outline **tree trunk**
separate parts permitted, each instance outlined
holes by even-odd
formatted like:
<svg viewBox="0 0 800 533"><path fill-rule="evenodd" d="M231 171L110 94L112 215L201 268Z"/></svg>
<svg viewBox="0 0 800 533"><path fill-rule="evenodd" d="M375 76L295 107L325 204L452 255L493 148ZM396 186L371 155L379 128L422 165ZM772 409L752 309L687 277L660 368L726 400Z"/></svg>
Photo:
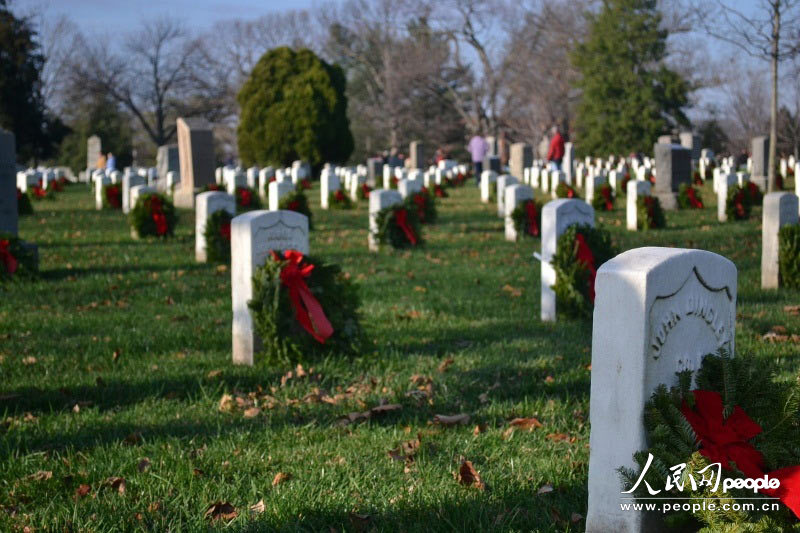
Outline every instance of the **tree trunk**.
<svg viewBox="0 0 800 533"><path fill-rule="evenodd" d="M773 192L775 188L775 179L776 157L777 133L778 97L778 71L779 49L780 27L780 2L773 2L773 15L771 69L772 82L770 122L770 136L768 166L768 181L767 188L768 192Z"/></svg>

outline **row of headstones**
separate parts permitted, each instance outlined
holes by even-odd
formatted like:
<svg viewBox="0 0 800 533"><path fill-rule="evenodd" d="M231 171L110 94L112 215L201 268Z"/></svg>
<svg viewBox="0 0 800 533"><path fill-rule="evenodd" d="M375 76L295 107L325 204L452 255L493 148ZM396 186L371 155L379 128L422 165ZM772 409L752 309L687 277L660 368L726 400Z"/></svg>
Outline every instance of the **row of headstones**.
<svg viewBox="0 0 800 533"><path fill-rule="evenodd" d="M157 173L155 168L139 168L127 167L122 171L115 170L109 172L103 169L97 169L92 173L93 192L95 196L95 205L97 210L101 210L103 206L103 188L108 185L119 185L121 189L123 213L128 214L140 195L158 192L157 181Z"/></svg>
<svg viewBox="0 0 800 533"><path fill-rule="evenodd" d="M232 166L218 167L215 171L215 179L216 183L227 190L230 194L234 193L237 187L248 187L258 191L262 195L267 189L267 184L274 178L278 183L289 182L296 186L300 181L311 178L311 168L309 163L297 160L293 162L292 167L276 168L272 166L261 168L253 166L246 169Z"/></svg>
<svg viewBox="0 0 800 533"><path fill-rule="evenodd" d="M50 183L64 178L70 181L75 181L74 175L69 167L44 167L30 168L16 172L16 188L25 193L30 187L38 186L41 182L42 189L47 189Z"/></svg>

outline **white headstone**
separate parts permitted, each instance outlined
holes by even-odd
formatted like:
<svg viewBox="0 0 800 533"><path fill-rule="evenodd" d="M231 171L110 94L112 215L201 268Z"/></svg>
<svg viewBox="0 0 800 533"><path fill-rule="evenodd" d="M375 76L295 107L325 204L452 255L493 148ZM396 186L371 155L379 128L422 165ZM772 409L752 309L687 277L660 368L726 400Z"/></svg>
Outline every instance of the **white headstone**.
<svg viewBox="0 0 800 533"><path fill-rule="evenodd" d="M496 181L496 189L497 211L499 218L505 218L505 209L504 205L505 197L505 188L510 185L518 184L519 180L513 176L505 174L498 177Z"/></svg>
<svg viewBox="0 0 800 533"><path fill-rule="evenodd" d="M403 179L398 182L398 191L403 199L404 199L413 194L422 190L423 184L422 180Z"/></svg>
<svg viewBox="0 0 800 533"><path fill-rule="evenodd" d="M623 510L620 504L633 502L626 493L618 471L619 467L636 468L633 453L648 448L643 423L644 407L657 385L675 386L677 371L698 369L705 355L723 346L733 353L737 280L737 271L733 263L721 256L702 250L648 247L630 250L607 262L598 269L595 286L596 294L593 322L590 409L591 430L586 531L590 533L628 532L637 533L660 530L645 522L645 513L631 509Z"/></svg>
<svg viewBox="0 0 800 533"><path fill-rule="evenodd" d="M294 190L294 185L288 181L277 182L279 181L274 181L269 183L268 188L268 199L269 211L278 211L281 198L282 198L289 193Z"/></svg>
<svg viewBox="0 0 800 533"><path fill-rule="evenodd" d="M122 209L123 213L127 214L130 212L132 205L130 201L130 193L131 187L138 185L142 185L146 183L145 179L138 175L129 174L122 177L122 182L121 186L122 192Z"/></svg>
<svg viewBox="0 0 800 533"><path fill-rule="evenodd" d="M111 184L110 178L103 176L96 176L94 179L96 210L103 210L103 193L104 195L103 188L107 185Z"/></svg>
<svg viewBox="0 0 800 533"><path fill-rule="evenodd" d="M245 213L234 218L231 224L231 278L233 315L232 336L234 364L253 365L254 352L260 349L260 340L256 334L248 303L253 297L252 277L256 269L264 264L271 250L277 251L296 250L304 254L309 254L308 221L307 216L291 211L269 211L258 210Z"/></svg>
<svg viewBox="0 0 800 533"><path fill-rule="evenodd" d="M553 198L557 197L556 196L556 190L560 183L566 183L566 176L564 172L557 170L553 170L549 172L550 176L550 191Z"/></svg>
<svg viewBox="0 0 800 533"><path fill-rule="evenodd" d="M246 174L246 181L247 187L257 190L258 184L259 173L259 169L256 165L247 169Z"/></svg>
<svg viewBox="0 0 800 533"><path fill-rule="evenodd" d="M367 183L368 176L366 176L359 174L350 180L350 188L349 190L351 199L355 202L358 201L358 191L363 185Z"/></svg>
<svg viewBox="0 0 800 533"><path fill-rule="evenodd" d="M737 178L736 174L730 173L728 174L720 175L717 185L717 213L719 222L727 222L726 205L729 188L737 185Z"/></svg>
<svg viewBox="0 0 800 533"><path fill-rule="evenodd" d="M773 192L765 195L763 199L762 233L761 283L762 289L771 289L779 287L779 230L785 225L798 224L798 196L788 192Z"/></svg>
<svg viewBox="0 0 800 533"><path fill-rule="evenodd" d="M402 202L402 198L399 192L395 190L378 189L371 191L369 198L369 231L368 242L370 251L377 251L379 248L379 243L377 239L378 228L376 219L378 212L385 208Z"/></svg>
<svg viewBox="0 0 800 533"><path fill-rule="evenodd" d="M638 213L637 204L639 196L650 196L651 183L647 181L629 180L627 185L626 208L626 225L628 230L636 231L638 226Z"/></svg>
<svg viewBox="0 0 800 533"><path fill-rule="evenodd" d="M322 209L329 209L329 195L334 192L341 189L341 187L339 178L333 174L329 174L321 177L320 184L320 201Z"/></svg>
<svg viewBox="0 0 800 533"><path fill-rule="evenodd" d="M519 205L528 200L532 200L534 197L533 189L529 186L520 184L508 184L504 189L504 195L505 237L507 241L517 241L519 237L515 228L512 214Z"/></svg>
<svg viewBox="0 0 800 533"><path fill-rule="evenodd" d="M153 194L159 192L153 187L149 186L140 184L130 187L130 200L131 210L135 206L137 201L140 196L147 194Z"/></svg>
<svg viewBox="0 0 800 533"><path fill-rule="evenodd" d="M275 170L272 166L268 166L259 170L259 174L258 183L258 188L259 194L262 198L266 198L268 195L268 185L270 181L275 175Z"/></svg>
<svg viewBox="0 0 800 533"><path fill-rule="evenodd" d="M481 203L489 203L491 195L491 189L496 182L497 178L497 172L490 170L484 170L481 175L480 189L481 193Z"/></svg>
<svg viewBox="0 0 800 533"><path fill-rule="evenodd" d="M195 214L196 218L195 229L196 241L195 245L196 261L201 262L206 262L207 258L205 232L207 222L210 216L217 211L225 210L233 216L236 214L236 201L234 196L220 191L207 191L198 194L195 199Z"/></svg>

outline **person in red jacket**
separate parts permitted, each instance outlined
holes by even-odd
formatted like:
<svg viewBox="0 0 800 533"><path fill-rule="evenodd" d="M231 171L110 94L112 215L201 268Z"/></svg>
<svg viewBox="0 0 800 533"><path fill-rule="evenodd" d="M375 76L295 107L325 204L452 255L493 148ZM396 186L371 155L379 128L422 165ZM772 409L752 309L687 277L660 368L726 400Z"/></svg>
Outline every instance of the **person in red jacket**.
<svg viewBox="0 0 800 533"><path fill-rule="evenodd" d="M551 162L551 166L556 170L561 170L561 165L565 151L564 140L559 131L557 126L553 126L551 131L552 135L547 155L547 160Z"/></svg>

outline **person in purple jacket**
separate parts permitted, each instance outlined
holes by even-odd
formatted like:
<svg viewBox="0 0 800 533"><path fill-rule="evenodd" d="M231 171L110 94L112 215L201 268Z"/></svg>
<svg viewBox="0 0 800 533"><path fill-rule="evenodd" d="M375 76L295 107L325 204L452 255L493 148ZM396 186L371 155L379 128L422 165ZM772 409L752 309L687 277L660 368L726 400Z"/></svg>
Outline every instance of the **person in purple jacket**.
<svg viewBox="0 0 800 533"><path fill-rule="evenodd" d="M482 136L475 134L468 143L468 150L471 154L474 172L476 181L476 185L480 185L481 174L483 169L483 162L487 152L488 152L489 146L487 142Z"/></svg>

